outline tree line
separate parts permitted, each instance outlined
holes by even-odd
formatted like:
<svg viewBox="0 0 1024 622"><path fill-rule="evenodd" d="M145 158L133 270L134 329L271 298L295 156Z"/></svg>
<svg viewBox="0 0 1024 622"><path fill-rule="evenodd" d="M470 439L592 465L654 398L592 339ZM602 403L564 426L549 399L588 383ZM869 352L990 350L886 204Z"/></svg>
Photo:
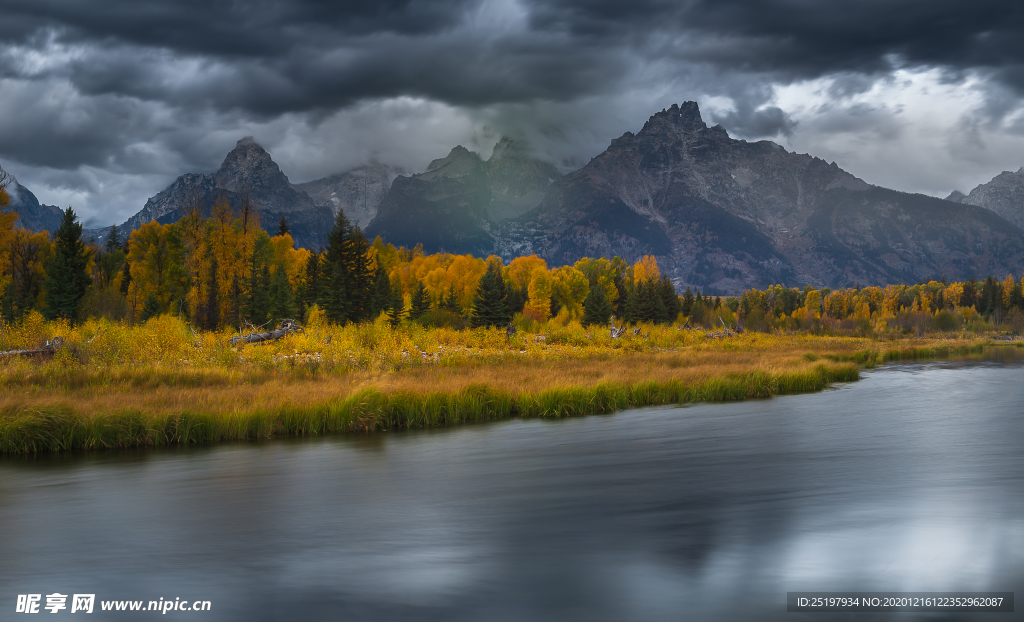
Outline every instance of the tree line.
<svg viewBox="0 0 1024 622"><path fill-rule="evenodd" d="M239 206L220 196L204 218L198 198L193 198L186 216L174 223L149 222L126 235L113 228L102 245L82 239L82 226L69 206L52 240L47 232L33 233L13 226L17 214L0 213L0 317L10 324L34 309L48 318L76 320L97 316L137 323L164 312L184 316L196 327L211 330L263 325L286 318L304 319L315 305L334 324L373 321L384 315L394 324L407 320L433 326L467 327L503 326L513 320L541 324L551 320L606 326L613 316L620 322L709 324L720 319L763 331L781 327L816 328L833 321L863 327L884 322L948 330L977 318L995 323L1024 314L1021 282L1011 276L956 283L933 281L916 285L830 289L771 287L724 298L688 289L680 296L668 276L661 273L654 257L647 256L632 264L620 258L583 258L571 265L552 267L535 255L518 257L505 264L500 257L424 253L421 247L399 249L379 238L371 241L339 211L326 247L312 251L295 247L284 217L272 236L260 225L258 212L244 194ZM10 203L0 178L0 208Z"/></svg>

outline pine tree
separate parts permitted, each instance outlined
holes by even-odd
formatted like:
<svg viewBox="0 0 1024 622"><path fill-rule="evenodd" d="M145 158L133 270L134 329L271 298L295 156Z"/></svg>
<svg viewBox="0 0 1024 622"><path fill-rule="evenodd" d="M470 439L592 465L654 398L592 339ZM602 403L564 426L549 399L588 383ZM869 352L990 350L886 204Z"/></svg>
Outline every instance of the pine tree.
<svg viewBox="0 0 1024 622"><path fill-rule="evenodd" d="M279 227L278 234L280 236L290 233L290 228L287 222L286 217L282 215L282 217L279 223Z"/></svg>
<svg viewBox="0 0 1024 622"><path fill-rule="evenodd" d="M373 289L371 297L371 319L376 319L381 313L391 307L392 287L387 271L382 267L378 266L377 270L374 272Z"/></svg>
<svg viewBox="0 0 1024 622"><path fill-rule="evenodd" d="M411 300L411 305L409 317L414 320L419 318L429 310L430 306L430 299L422 281L418 281L417 286L412 295Z"/></svg>
<svg viewBox="0 0 1024 622"><path fill-rule="evenodd" d="M312 252L309 257L306 264L302 281L300 297L301 315L305 316L306 310L315 304L320 304L322 292L322 285L321 256L321 252Z"/></svg>
<svg viewBox="0 0 1024 622"><path fill-rule="evenodd" d="M258 270L254 269L249 281L244 310L246 317L254 326L259 327L267 323L269 319L270 307L270 292L271 278L269 267L265 264Z"/></svg>
<svg viewBox="0 0 1024 622"><path fill-rule="evenodd" d="M444 296L440 306L442 310L457 314L461 314L462 310L459 302L457 293L454 285L451 285L447 294Z"/></svg>
<svg viewBox="0 0 1024 622"><path fill-rule="evenodd" d="M46 265L47 273L44 316L50 320L60 317L74 320L79 303L91 281L87 268L89 257L89 251L81 241L82 227L71 207L68 207L63 216L61 224L56 233L54 253Z"/></svg>
<svg viewBox="0 0 1024 622"><path fill-rule="evenodd" d="M132 279L130 269L130 261L126 258L123 264L122 273L122 279L120 285L120 291L122 295L127 296Z"/></svg>
<svg viewBox="0 0 1024 622"><path fill-rule="evenodd" d="M667 275L663 275L659 284L659 291L665 310L664 322L670 324L676 321L679 315L682 311L682 305L676 292L675 287Z"/></svg>
<svg viewBox="0 0 1024 622"><path fill-rule="evenodd" d="M504 326L510 321L506 300L506 294L503 279L498 268L491 266L481 278L473 300L471 327Z"/></svg>
<svg viewBox="0 0 1024 622"><path fill-rule="evenodd" d="M207 298L202 308L202 316L201 321L203 326L208 330L215 330L220 322L220 313L218 278L218 267L216 257L212 257L206 286L207 290Z"/></svg>
<svg viewBox="0 0 1024 622"><path fill-rule="evenodd" d="M595 284L591 288L583 304L584 308L584 312L582 322L583 326L596 325L608 325L612 314L612 306L608 301L603 287Z"/></svg>
<svg viewBox="0 0 1024 622"><path fill-rule="evenodd" d="M369 244L359 228L349 223L343 211L339 211L335 224L328 238L328 249L323 253L328 275L323 298L325 311L330 320L338 323L357 322L369 319L372 309L373 276L370 272L367 263L367 253Z"/></svg>
<svg viewBox="0 0 1024 622"><path fill-rule="evenodd" d="M695 301L695 297L690 287L688 286L685 291L681 305L681 310L683 315L688 317L691 313L692 308Z"/></svg>
<svg viewBox="0 0 1024 622"><path fill-rule="evenodd" d="M159 302L154 294L150 293L146 298L140 317L140 321L145 322L152 317L156 316L159 312L160 308Z"/></svg>
<svg viewBox="0 0 1024 622"><path fill-rule="evenodd" d="M638 321L638 309L639 305L638 296L639 285L635 285L628 289L625 298L625 302L622 306L622 314L623 320L627 323L633 323Z"/></svg>
<svg viewBox="0 0 1024 622"><path fill-rule="evenodd" d="M121 244L120 239L120 234L116 225L113 225L106 241L105 246L106 253L110 253L119 248Z"/></svg>
<svg viewBox="0 0 1024 622"><path fill-rule="evenodd" d="M634 287L635 296L634 317L634 321L641 322L651 322L655 323L662 322L666 316L666 310L657 286L652 280L644 280Z"/></svg>
<svg viewBox="0 0 1024 622"><path fill-rule="evenodd" d="M286 270L283 265L278 265L275 271L269 290L269 308L271 317L278 320L295 317L295 311L294 298L291 286L288 280Z"/></svg>
<svg viewBox="0 0 1024 622"><path fill-rule="evenodd" d="M396 281L391 287L391 292L387 311L391 326L397 327L405 313L404 310L404 300L400 281Z"/></svg>

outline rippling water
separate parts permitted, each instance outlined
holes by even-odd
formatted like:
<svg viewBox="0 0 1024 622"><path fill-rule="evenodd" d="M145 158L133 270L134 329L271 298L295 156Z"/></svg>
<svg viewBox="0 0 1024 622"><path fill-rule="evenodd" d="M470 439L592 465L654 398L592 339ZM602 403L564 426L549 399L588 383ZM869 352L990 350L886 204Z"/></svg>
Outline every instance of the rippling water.
<svg viewBox="0 0 1024 622"><path fill-rule="evenodd" d="M736 403L646 409L561 421L514 421L449 429L173 449L0 459L0 619L13 619L17 593L95 593L98 600L177 598L212 601L211 613L167 613L172 618L225 620L824 620L828 615L785 613L786 591L854 591L1024 590L1024 365L1013 359L894 365L863 374L863 380L817 394ZM907 620L1020 619L1021 614L907 615ZM156 614L100 613L85 619L145 619Z"/></svg>

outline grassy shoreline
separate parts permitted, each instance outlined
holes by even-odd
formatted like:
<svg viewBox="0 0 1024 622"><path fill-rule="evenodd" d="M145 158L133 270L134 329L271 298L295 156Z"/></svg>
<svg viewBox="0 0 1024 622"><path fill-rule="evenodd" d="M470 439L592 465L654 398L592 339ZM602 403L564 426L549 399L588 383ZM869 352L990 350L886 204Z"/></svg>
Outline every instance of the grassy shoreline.
<svg viewBox="0 0 1024 622"><path fill-rule="evenodd" d="M444 426L512 418L552 418L605 413L632 407L706 401L729 401L819 391L834 382L858 380L860 369L889 361L940 358L981 352L991 340L916 340L912 343L849 338L777 337L755 336L639 352L626 350L518 357L500 353L436 365L415 365L383 370L324 371L317 363L273 369L192 369L185 365L156 364L136 368L112 367L96 369L72 365L42 367L14 366L0 372L0 455L264 439L279 437Z"/></svg>

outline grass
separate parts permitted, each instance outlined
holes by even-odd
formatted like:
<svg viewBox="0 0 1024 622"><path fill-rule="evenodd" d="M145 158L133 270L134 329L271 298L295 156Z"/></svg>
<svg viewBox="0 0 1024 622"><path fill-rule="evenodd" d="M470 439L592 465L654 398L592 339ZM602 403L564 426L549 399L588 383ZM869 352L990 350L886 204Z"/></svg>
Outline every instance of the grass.
<svg viewBox="0 0 1024 622"><path fill-rule="evenodd" d="M307 333L266 346L229 347L226 334L194 335L174 318L159 318L141 327L96 324L72 327L36 324L36 340L62 333L70 345L51 361L8 360L0 364L0 453L9 454L211 442L439 426L511 418L554 418L603 413L638 406L759 398L821 390L833 382L857 380L860 368L894 360L941 357L980 351L986 340L913 340L913 344L844 337L748 334L722 340L668 327L648 327L649 336L610 340L606 332L571 326L549 332L542 341L529 334L510 341L500 331L447 331L408 326L393 330L379 324L341 328L312 324ZM9 330L7 346L24 337Z"/></svg>

